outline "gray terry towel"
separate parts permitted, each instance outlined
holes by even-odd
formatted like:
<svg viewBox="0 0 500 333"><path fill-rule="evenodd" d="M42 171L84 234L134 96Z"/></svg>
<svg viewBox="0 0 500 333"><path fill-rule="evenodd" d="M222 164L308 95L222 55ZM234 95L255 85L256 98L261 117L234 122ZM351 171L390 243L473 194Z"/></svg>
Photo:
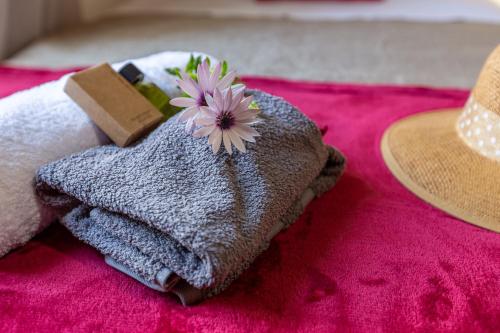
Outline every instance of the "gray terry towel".
<svg viewBox="0 0 500 333"><path fill-rule="evenodd" d="M260 107L265 120L254 126L261 135L255 144L247 143L247 154L236 152L231 156L224 151L214 155L205 138L194 138L184 132L184 125L176 123L174 118L159 127L143 140L131 147L121 148L114 145L102 146L69 156L40 168L36 176L36 190L43 202L65 213L62 222L74 235L93 246L104 254L133 272L141 279L156 284L160 275L166 283L171 271L190 285L202 291L204 298L218 293L240 274L268 245L273 235L293 222L304 209L304 197L318 196L332 187L341 175L344 167L344 158L338 151L322 142L321 133L313 122L283 99L258 91L250 91Z"/></svg>

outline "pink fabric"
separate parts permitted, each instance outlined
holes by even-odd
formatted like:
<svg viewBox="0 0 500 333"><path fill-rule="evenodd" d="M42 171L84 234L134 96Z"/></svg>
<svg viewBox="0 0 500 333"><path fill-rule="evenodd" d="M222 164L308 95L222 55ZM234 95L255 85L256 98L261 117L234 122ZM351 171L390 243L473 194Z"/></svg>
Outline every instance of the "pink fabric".
<svg viewBox="0 0 500 333"><path fill-rule="evenodd" d="M61 70L56 71L47 69L34 69L0 66L0 98L11 94L17 91L38 85L48 81L54 80L67 73L78 69L77 68L73 69Z"/></svg>
<svg viewBox="0 0 500 333"><path fill-rule="evenodd" d="M269 249L224 293L195 307L183 308L173 298L151 290L107 266L99 253L75 239L59 225L54 225L26 246L0 259L0 331L115 331L142 332L148 331L207 332L319 332L348 331L363 332L384 331L425 332L429 331L492 332L500 328L500 235L461 222L419 200L396 181L384 165L379 152L379 141L384 130L392 121L407 115L432 109L461 106L468 94L461 90L295 82L247 77L245 81L251 86L284 97L299 107L321 126L329 126L324 139L341 149L348 158L347 171L336 187L322 197L313 201L299 220L273 240ZM19 71L16 75L17 88L56 77L59 73ZM0 78L0 91L13 90L2 74Z"/></svg>

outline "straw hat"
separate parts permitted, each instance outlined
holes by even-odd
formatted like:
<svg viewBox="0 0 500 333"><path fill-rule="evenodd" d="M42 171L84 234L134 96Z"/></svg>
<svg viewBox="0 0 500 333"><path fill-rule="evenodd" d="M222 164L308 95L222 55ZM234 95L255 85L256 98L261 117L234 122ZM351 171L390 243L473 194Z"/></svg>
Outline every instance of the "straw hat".
<svg viewBox="0 0 500 333"><path fill-rule="evenodd" d="M397 179L411 191L424 200L454 216L471 223L500 233L500 44L488 58L480 74L476 84L465 106L461 109L440 110L436 112L419 114L405 118L393 124L386 130L381 143L382 154L386 164Z"/></svg>

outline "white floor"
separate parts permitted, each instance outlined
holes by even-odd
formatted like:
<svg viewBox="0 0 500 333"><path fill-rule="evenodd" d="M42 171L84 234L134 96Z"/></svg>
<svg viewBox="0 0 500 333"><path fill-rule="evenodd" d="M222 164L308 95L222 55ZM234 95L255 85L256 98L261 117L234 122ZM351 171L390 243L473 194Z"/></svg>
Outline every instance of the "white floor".
<svg viewBox="0 0 500 333"><path fill-rule="evenodd" d="M296 79L320 80L349 82L415 84L462 87L472 87L485 58L500 42L500 25L479 23L427 23L374 21L370 22L335 21L320 22L267 19L245 19L235 18L217 19L156 15L149 16L110 18L103 21L80 26L37 40L10 58L8 62L13 65L58 67L95 64L105 61L116 61L166 50L202 51L226 60L242 74L286 77Z"/></svg>
<svg viewBox="0 0 500 333"><path fill-rule="evenodd" d="M261 2L253 0L131 0L113 10L113 14L126 15L136 14L155 15L161 14L195 16L261 18L283 18L313 21L363 20L374 20L379 21L388 20L426 22L479 22L500 24L500 0L386 0L370 2L343 2L311 1L307 3L291 1Z"/></svg>

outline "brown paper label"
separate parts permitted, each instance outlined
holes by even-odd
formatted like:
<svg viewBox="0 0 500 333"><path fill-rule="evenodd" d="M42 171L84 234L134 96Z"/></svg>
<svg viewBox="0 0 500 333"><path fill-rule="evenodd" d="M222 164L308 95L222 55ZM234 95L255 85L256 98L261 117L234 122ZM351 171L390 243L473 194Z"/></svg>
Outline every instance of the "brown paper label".
<svg viewBox="0 0 500 333"><path fill-rule="evenodd" d="M118 146L126 146L151 130L163 120L163 115L143 96L130 84L111 68L110 64L103 64L77 73L68 78L64 90L89 116L99 128L104 131Z"/></svg>

